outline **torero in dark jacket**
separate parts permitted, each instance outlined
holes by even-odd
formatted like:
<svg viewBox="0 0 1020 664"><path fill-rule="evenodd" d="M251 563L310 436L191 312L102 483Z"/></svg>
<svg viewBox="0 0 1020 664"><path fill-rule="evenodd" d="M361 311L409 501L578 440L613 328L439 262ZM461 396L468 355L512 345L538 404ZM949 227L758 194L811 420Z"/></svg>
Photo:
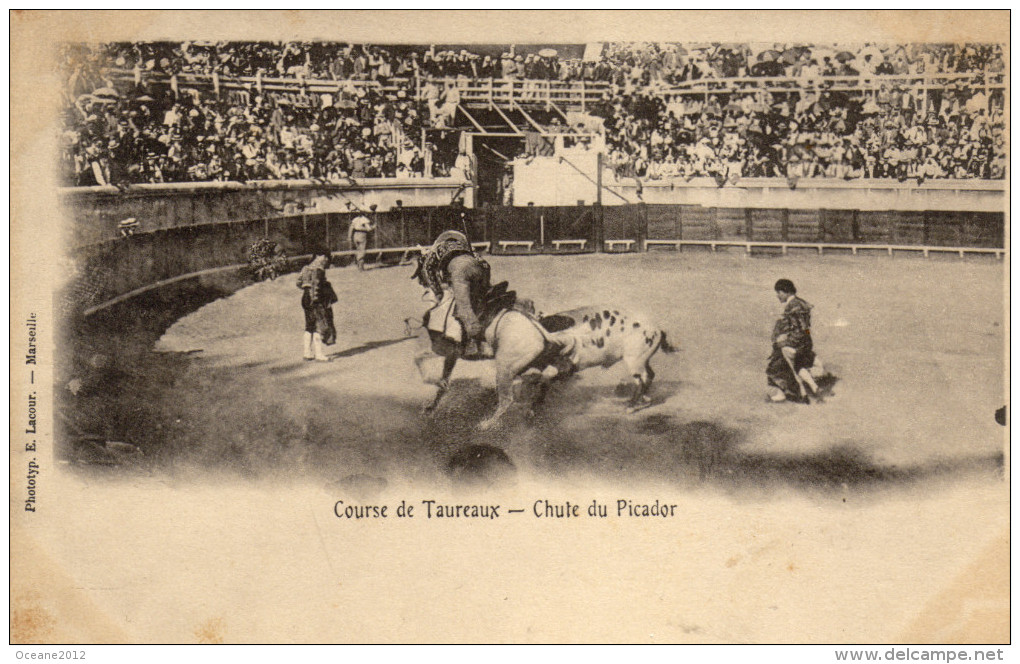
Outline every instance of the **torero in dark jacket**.
<svg viewBox="0 0 1020 664"><path fill-rule="evenodd" d="M445 270L453 291L455 301L454 316L463 324L467 338L481 339L485 331L481 316L485 309L485 299L490 289L490 271L487 263L473 254L458 254L450 259Z"/></svg>
<svg viewBox="0 0 1020 664"><path fill-rule="evenodd" d="M327 278L325 271L329 267L330 255L329 251L317 251L312 261L301 270L297 280L297 287L302 290L302 298L301 302L305 319L304 348L304 359L308 360L329 361L329 357L325 355L323 345L332 345L337 341L332 306L338 299L334 290Z"/></svg>
<svg viewBox="0 0 1020 664"><path fill-rule="evenodd" d="M773 389L769 397L773 401L791 400L808 403L808 389L817 396L818 388L809 370L815 364L815 355L811 332L811 304L796 296L796 288L789 279L780 279L775 286L777 297L784 305L783 313L775 323L772 336L772 352L766 372L769 386Z"/></svg>
<svg viewBox="0 0 1020 664"><path fill-rule="evenodd" d="M444 285L448 285L454 297L454 316L463 326L469 352L477 346L469 342L484 340L486 300L491 290L489 264L476 255L465 235L456 231L446 231L440 235L421 259L415 276L432 291L438 300L442 300Z"/></svg>

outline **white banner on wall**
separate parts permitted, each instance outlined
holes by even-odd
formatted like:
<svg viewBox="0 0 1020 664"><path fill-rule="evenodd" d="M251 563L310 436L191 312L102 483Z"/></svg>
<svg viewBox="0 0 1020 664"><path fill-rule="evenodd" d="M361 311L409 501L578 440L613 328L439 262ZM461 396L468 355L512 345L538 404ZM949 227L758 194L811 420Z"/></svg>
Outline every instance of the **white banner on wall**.
<svg viewBox="0 0 1020 664"><path fill-rule="evenodd" d="M514 206L526 206L530 202L537 206L572 206L583 200L585 204L591 204L595 202L597 194L597 153L593 151L572 153L561 160L560 156L544 157L535 157L529 160L517 160L514 164ZM610 172L606 171L603 178L610 177ZM603 203L612 203L604 198ZM604 184L612 184L606 180Z"/></svg>

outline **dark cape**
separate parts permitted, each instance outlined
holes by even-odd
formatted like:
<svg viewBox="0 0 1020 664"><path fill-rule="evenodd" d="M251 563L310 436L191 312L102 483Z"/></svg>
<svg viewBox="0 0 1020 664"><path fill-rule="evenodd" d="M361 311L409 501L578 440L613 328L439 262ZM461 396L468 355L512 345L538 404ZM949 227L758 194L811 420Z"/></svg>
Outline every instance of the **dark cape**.
<svg viewBox="0 0 1020 664"><path fill-rule="evenodd" d="M338 299L322 268L309 265L303 268L298 279L298 287L302 288L303 292L301 301L305 319L305 331L320 334L323 344L330 345L335 344L337 338L332 306Z"/></svg>
<svg viewBox="0 0 1020 664"><path fill-rule="evenodd" d="M815 358L810 332L811 320L810 313L812 305L794 295L787 303L782 316L777 321L772 334L773 346L766 371L768 384L782 390L788 399L800 401L801 397L798 383L793 371L782 352L783 347L793 348L796 352L792 365L796 371L814 366ZM786 334L786 340L780 343L776 340L781 334Z"/></svg>

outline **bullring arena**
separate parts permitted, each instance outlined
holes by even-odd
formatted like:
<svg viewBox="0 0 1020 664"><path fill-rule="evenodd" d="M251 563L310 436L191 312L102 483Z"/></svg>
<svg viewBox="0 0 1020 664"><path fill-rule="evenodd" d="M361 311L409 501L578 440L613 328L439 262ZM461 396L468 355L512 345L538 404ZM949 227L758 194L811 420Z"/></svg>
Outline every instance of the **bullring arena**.
<svg viewBox="0 0 1020 664"><path fill-rule="evenodd" d="M715 485L725 489L872 490L1002 473L1001 429L993 417L1001 399L1003 319L996 307L1002 296L1002 265L993 258L852 256L749 257L740 252L490 258L495 278L506 279L547 314L581 305L626 302L629 309L651 313L682 352L654 356L653 408L625 416L614 387L630 379L621 366L588 369L567 384L557 385L535 422L523 412L512 412L501 432L482 434L473 427L495 407L491 362L459 362L450 392L437 417L428 420L420 412L435 388L423 383L413 363L420 342L405 336L404 319L422 314L421 287L408 279L414 267L332 268L328 274L340 299L335 312L339 338L331 363L306 363L299 355L300 310L293 275L252 285L203 307L173 323L154 346L154 359L168 375L139 368L146 381L122 391L128 411L143 402L138 429L118 434L138 442L146 457L253 476L297 473L330 482L344 479L376 481L382 486L409 478L445 483L451 460L464 448L482 444L503 449L518 472L534 478L578 475L623 483L646 480ZM771 285L778 276L789 276L816 305L813 334L822 361L837 380L832 398L813 406L765 403L764 366L775 305Z"/></svg>
<svg viewBox="0 0 1020 664"><path fill-rule="evenodd" d="M104 619L56 620L45 636L132 642L615 642L782 643L997 642L1008 636L1008 435L1002 408L1007 404L1008 274L1002 50L997 44L858 46L542 44L455 49L313 43L141 42L76 46L61 145L63 227L68 253L56 299L54 468L62 479L46 498L69 518L35 532L34 546L69 571L51 581ZM464 232L493 274L546 315L588 305L636 312L659 325L678 352L655 354L649 407L627 413L624 398L632 377L620 366L591 368L556 384L533 414L529 385L518 385L519 403L491 431L478 428L496 407L493 361L458 361L446 398L431 416L421 412L435 392L415 367L425 343L406 324L426 311L413 260L447 229ZM813 308L811 333L826 385L824 399L805 404L768 402L765 370L780 309L773 284L789 278ZM303 360L300 270L321 249L329 250L337 339L327 363ZM498 519L432 518L435 505L500 506ZM361 215L371 220L366 269L359 271L349 230ZM417 504L419 519L382 520L379 505ZM255 246L268 246L273 275L259 272ZM582 516L601 500L610 514Z"/></svg>
<svg viewBox="0 0 1020 664"><path fill-rule="evenodd" d="M412 266L331 268L340 338L330 363L303 362L297 337L301 321L293 275L249 285L183 316L142 348L104 336L87 354L118 379L80 391L78 429L105 430L141 449L110 460L108 449L78 448L61 500L79 518L41 541L74 559L78 576L115 589L91 595L111 615L176 616L128 631L130 640L205 638L209 616L224 614L224 639L280 642L369 640L486 641L846 642L996 639L1003 625L994 570L1001 569L1008 542L993 535L1006 527L1003 434L993 415L1002 394L1002 264L993 257L826 256L749 257L743 251L489 258L494 273L551 311L585 302L626 302L652 313L680 347L678 354L654 356L653 406L627 416L615 388L628 378L620 367L590 369L554 389L535 418L518 408L497 429L479 433L476 425L496 406L491 361L458 363L448 398L431 420L420 414L434 387L423 384L413 364L419 341L404 335L404 317L421 314L420 288L408 279ZM776 304L770 286L777 273L792 278L817 306L813 334L827 370L838 378L824 404L766 404L763 372ZM365 509L408 499L444 505L503 506L495 522L464 517L381 525ZM230 563L194 562L188 528L167 530L152 515L207 524ZM408 591L448 603L442 620L412 614L406 619L429 630L415 638L390 618L405 611ZM122 532L150 532L149 540L81 556L63 542L119 540ZM270 617L240 621L235 602L254 586L275 607ZM128 601L117 588L123 576L167 591L161 599ZM262 560L300 567L283 586L263 578ZM214 589L211 599L177 595L183 565L187 580ZM606 504L610 523L583 521L592 499ZM551 518L570 502L581 507L581 519ZM110 502L120 505L117 523L98 527ZM156 570L123 555L163 558ZM528 618L536 610L561 615L547 624ZM648 584L648 568L669 584ZM341 607L367 601L355 615ZM807 596L839 597L819 604Z"/></svg>

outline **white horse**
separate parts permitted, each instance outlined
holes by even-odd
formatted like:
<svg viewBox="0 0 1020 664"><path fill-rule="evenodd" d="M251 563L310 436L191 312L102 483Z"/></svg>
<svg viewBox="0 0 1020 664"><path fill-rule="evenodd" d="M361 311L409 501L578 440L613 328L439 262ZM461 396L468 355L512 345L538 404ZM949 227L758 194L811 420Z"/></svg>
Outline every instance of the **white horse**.
<svg viewBox="0 0 1020 664"><path fill-rule="evenodd" d="M494 317L485 331L485 338L494 351L498 405L494 414L480 423L479 428L485 430L495 425L514 403L513 381L526 372L539 374L539 392L532 408L541 403L551 381L594 366L610 367L622 360L635 385L627 412L633 412L649 402L646 394L655 375L648 361L660 348L667 353L676 351L666 340L666 333L648 319L611 306L578 308L538 319L518 309L504 310ZM442 376L436 381L437 391L433 400L425 408L425 413L432 413L448 390L450 377L458 359L462 358L460 345L426 329L430 336L433 352L444 357Z"/></svg>

